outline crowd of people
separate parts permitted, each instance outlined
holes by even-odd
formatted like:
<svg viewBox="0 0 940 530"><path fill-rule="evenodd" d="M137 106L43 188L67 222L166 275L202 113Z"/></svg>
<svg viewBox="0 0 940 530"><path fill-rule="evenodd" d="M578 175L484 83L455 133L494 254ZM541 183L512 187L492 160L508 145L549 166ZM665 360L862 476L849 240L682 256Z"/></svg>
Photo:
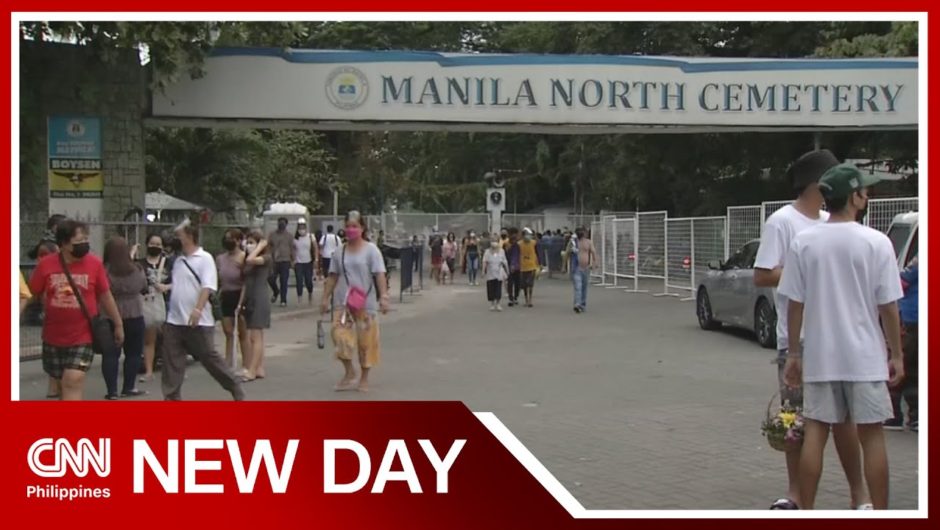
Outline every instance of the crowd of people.
<svg viewBox="0 0 940 530"><path fill-rule="evenodd" d="M271 327L272 305L286 305L290 270L295 270L297 298L312 304L315 281L324 281L320 312L331 313L331 337L344 373L334 390L368 392L370 371L380 362L379 315L389 310L388 278L381 231L373 243L364 216L351 210L338 233L331 224L324 233L310 233L302 219L292 235L283 217L274 231L228 229L223 236L223 252L214 258L200 246L198 227L184 220L171 235L149 234L142 249L117 236L107 239L101 259L90 252L89 230L83 223L56 215L49 219L46 234L29 254L39 261L29 280L20 277L21 310L34 298L44 307L42 365L49 378L48 398L82 400L87 373L99 353L107 400L132 398L148 392L138 384L152 382L157 358L162 361L161 390L165 400L180 400L189 356L200 362L214 379L237 400L245 399L244 383L266 378L264 332ZM856 222L867 207L869 188L879 181L824 150L809 152L792 164L788 172L797 200L772 214L765 224L755 263L754 284L776 288L778 370L780 401L801 408L806 427L800 450L787 452L788 493L773 503L771 509L812 509L828 439L831 434L848 483L851 506L856 509L884 509L888 502L888 466L883 429L903 427L902 401L907 403L908 427L917 431L917 330L918 264L916 256L901 271L891 241L883 234ZM572 282L574 312L586 312L591 270L599 257L585 228L537 234L530 228L507 227L497 234L469 232L459 241L454 233L432 235L428 242L432 278L439 284L451 284L462 273L473 287L482 275L490 311L502 311L503 290L510 306L534 307L536 280L556 254ZM221 355L214 346L215 322L221 319L226 351ZM234 370L237 352L241 352L241 369ZM417 251L421 245L415 235L410 244Z"/></svg>
<svg viewBox="0 0 940 530"><path fill-rule="evenodd" d="M166 400L181 399L188 357L201 362L212 377L237 400L245 399L242 384L266 378L264 333L271 325L272 306L278 302L285 306L290 269L295 272L298 303L305 297L312 305L315 280L325 279L324 303L338 314L333 333L338 355L349 373L357 339L374 343L363 349L368 355L359 359L363 374L355 388L366 391L368 368L378 362L378 338L375 312L389 308L384 258L376 245L370 242L364 220L353 211L337 234L331 224L324 233L310 234L301 218L293 235L286 232L287 219L279 219L277 229L266 235L259 229L228 229L222 237L223 252L214 258L200 246L198 226L185 219L171 234L149 233L142 248L117 235L106 240L101 258L91 252L90 231L84 223L53 214L45 233L28 255L38 262L28 281L20 274L20 312L33 302L42 308L42 364L48 379L48 398L75 400L83 398L87 373L99 353L107 400L137 397L149 391L139 386L153 381L158 364L162 365L161 390ZM362 310L349 307L349 293L377 292ZM215 350L214 340L216 320L221 321L225 342L224 355ZM351 339L340 331L351 323L363 331ZM240 369L234 369L239 351L242 357ZM346 389L348 381L337 388Z"/></svg>

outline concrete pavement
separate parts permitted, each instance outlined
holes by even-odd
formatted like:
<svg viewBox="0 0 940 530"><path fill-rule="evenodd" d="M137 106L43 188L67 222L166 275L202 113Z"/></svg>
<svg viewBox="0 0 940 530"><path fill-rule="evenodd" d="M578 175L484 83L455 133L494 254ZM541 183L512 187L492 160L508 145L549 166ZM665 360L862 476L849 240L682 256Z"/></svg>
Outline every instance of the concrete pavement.
<svg viewBox="0 0 940 530"><path fill-rule="evenodd" d="M308 311L278 317L267 335L266 379L246 384L249 400L461 400L474 411L493 411L585 507L600 509L764 509L786 490L784 456L770 449L760 433L760 423L777 384L772 350L761 349L747 333L731 331L705 332L697 327L693 303L591 287L588 312L579 316L572 311L570 282L557 279L538 281L534 308L508 308L502 313L488 312L484 286L435 286L394 306L394 311L382 319L382 363L374 372L370 394L331 391L342 372L329 350L316 349L316 315ZM917 508L918 438L914 432L891 432L887 432L893 508ZM817 507L839 509L849 505L847 490L834 450L829 447ZM225 399L229 398L197 364L191 368L183 391L185 399ZM46 383L39 362L20 363L22 399L43 399ZM86 397L98 399L105 394L98 360L90 373ZM143 399L160 399L158 382L140 385L152 392Z"/></svg>

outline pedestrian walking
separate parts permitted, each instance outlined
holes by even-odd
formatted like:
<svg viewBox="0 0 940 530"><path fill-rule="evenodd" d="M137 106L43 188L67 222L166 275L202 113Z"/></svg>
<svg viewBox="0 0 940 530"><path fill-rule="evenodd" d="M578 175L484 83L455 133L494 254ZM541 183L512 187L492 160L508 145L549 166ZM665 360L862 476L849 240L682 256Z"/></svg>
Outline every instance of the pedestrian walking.
<svg viewBox="0 0 940 530"><path fill-rule="evenodd" d="M298 305L302 300L304 290L306 286L308 304L312 304L314 281L314 264L319 261L319 250L312 235L308 233L306 222L303 218L299 218L296 232L295 232L293 244L293 254L295 258L295 274L297 289Z"/></svg>
<svg viewBox="0 0 940 530"><path fill-rule="evenodd" d="M577 228L574 236L571 240L572 244L571 253L571 274L574 291L574 312L579 313L585 312L587 305L587 295L590 282L590 274L597 261L597 254L593 243L584 228Z"/></svg>
<svg viewBox="0 0 940 530"><path fill-rule="evenodd" d="M502 283L509 277L509 267L505 253L502 249L499 241L494 239L484 254L483 263L483 274L486 280L487 292L487 299L491 306L491 311L502 311L501 302Z"/></svg>
<svg viewBox="0 0 940 530"><path fill-rule="evenodd" d="M509 275L507 281L508 306L512 307L518 305L518 298L521 287L521 273L520 269L521 263L520 248L518 245L518 229L512 227L508 232L506 240L503 244L504 249L509 265Z"/></svg>
<svg viewBox="0 0 940 530"><path fill-rule="evenodd" d="M336 350L336 357L343 363L344 375L335 387L337 391L357 389L363 393L369 390L369 372L380 362L380 350L378 312L387 313L389 306L385 266L378 247L362 239L362 233L367 227L364 220L358 211L350 211L347 215L345 224L348 241L339 251L331 266L331 271L326 282L321 311L324 315L329 311L331 299L334 312L331 334ZM357 357L361 371L358 379L353 363ZM370 292L374 289L378 289L378 298Z"/></svg>
<svg viewBox="0 0 940 530"><path fill-rule="evenodd" d="M331 224L326 226L326 232L319 241L320 251L321 273L323 277L327 276L329 272L331 261L337 248L341 245L341 241L338 235L334 233L334 226Z"/></svg>
<svg viewBox="0 0 940 530"><path fill-rule="evenodd" d="M29 259L38 261L49 254L57 253L59 251L56 242L56 232L58 224L66 219L62 214L53 214L48 219L46 225L46 231L37 244L26 254ZM47 381L47 398L59 398L58 383L50 376ZM39 297L34 299L34 303L42 303Z"/></svg>
<svg viewBox="0 0 940 530"><path fill-rule="evenodd" d="M204 366L209 374L236 400L243 400L245 396L240 383L232 370L215 348L214 341L214 329L215 321L210 304L210 296L217 290L218 278L215 262L211 255L199 246L199 229L187 220L177 227L174 235L179 243L180 253L172 270L171 282L173 287L170 296L167 323L165 327L163 350L162 390L165 400L182 400L182 387L185 377L187 355L191 355Z"/></svg>
<svg viewBox="0 0 940 530"><path fill-rule="evenodd" d="M422 247L417 235L413 235L411 242L411 246L413 258L413 272L419 272L420 268L420 261L422 258L422 253L421 251Z"/></svg>
<svg viewBox="0 0 940 530"><path fill-rule="evenodd" d="M245 363L246 368L241 375L243 382L248 382L265 377L264 362L264 331L271 326L271 302L266 298L265 280L270 274L273 267L273 258L271 249L260 230L253 230L248 235L245 249L247 254L244 264L244 273L245 281L242 298L239 303L244 318L248 336L247 359Z"/></svg>
<svg viewBox="0 0 940 530"><path fill-rule="evenodd" d="M216 256L216 266L218 271L219 285L219 300L222 319L222 327L225 338L225 346L224 355L227 366L234 366L237 357L236 350L236 343L242 355L242 369L246 368L248 356L247 352L249 347L248 334L243 315L238 310L244 284L244 276L243 272L246 255L244 248L245 235L240 229L232 228L225 232L223 239L224 252Z"/></svg>
<svg viewBox="0 0 940 530"><path fill-rule="evenodd" d="M287 292L290 272L295 261L293 238L287 230L288 222L286 218L282 217L278 219L277 229L268 236L267 240L273 254L274 266L268 281L273 293L270 303L275 303L279 296L281 308L287 306Z"/></svg>
<svg viewBox="0 0 940 530"><path fill-rule="evenodd" d="M449 232L442 248L444 263L447 266L442 267L443 277L443 283L447 284L447 278L450 277L450 283L453 284L454 277L456 274L456 259L458 255L458 247L454 232Z"/></svg>
<svg viewBox="0 0 940 530"><path fill-rule="evenodd" d="M153 233L147 236L145 255L140 259L147 281L147 290L144 295L143 306L145 330L142 368L144 373L139 377L138 382L149 382L153 380L153 373L155 366L156 352L159 338L166 320L168 295L171 288L170 279L170 273L174 260L164 254L164 244L163 237L157 233Z"/></svg>
<svg viewBox="0 0 940 530"><path fill-rule="evenodd" d="M755 260L754 281L756 286L777 288L788 257L788 251L795 237L801 232L828 220L829 214L822 210L824 202L818 183L820 176L840 163L829 150L810 151L796 160L786 171L796 196L794 203L778 210L768 218L763 228L761 240ZM870 500L863 479L861 467L861 455L855 426L850 422L833 425L833 437L850 489L852 508L870 507ZM803 393L801 388L786 386L783 375L789 346L788 327L787 323L789 300L778 288L774 300L777 317L776 333L778 354L776 360L780 400L795 407L803 406ZM798 509L800 496L799 485L799 452L789 452L785 455L788 474L788 490L786 495L773 502L770 509Z"/></svg>
<svg viewBox="0 0 940 530"><path fill-rule="evenodd" d="M105 399L115 400L121 397L135 397L147 393L136 388L138 373L143 357L145 326L143 307L143 293L147 291L147 278L142 266L131 258L131 253L125 239L121 237L112 237L104 247L103 263L107 272L111 291L123 324L124 332L124 341L117 349L102 352L102 373L107 389ZM119 396L118 392L119 361L122 351L124 355L122 384ZM116 327L117 323L112 320L112 325Z"/></svg>
<svg viewBox="0 0 940 530"><path fill-rule="evenodd" d="M440 285L442 280L442 271L444 263L443 256L443 239L440 235L436 234L431 237L429 245L431 257L431 278L435 280L438 285Z"/></svg>
<svg viewBox="0 0 940 530"><path fill-rule="evenodd" d="M475 232L471 231L468 237L464 252L466 263L466 268L468 276L468 284L472 286L477 286L477 276L480 265L480 243L476 236Z"/></svg>
<svg viewBox="0 0 940 530"><path fill-rule="evenodd" d="M529 308L533 307L533 299L535 280L540 270L541 266L539 255L538 243L534 238L533 231L529 228L524 228L522 241L517 243L519 249L520 263L520 271L521 287L523 291L525 299L525 305Z"/></svg>
<svg viewBox="0 0 940 530"><path fill-rule="evenodd" d="M902 344L905 379L900 384L892 389L893 418L885 422L885 428L891 430L902 430L904 426L901 401L905 401L908 408L908 427L913 431L918 431L918 283L918 260L916 254L900 275L904 296L899 305L902 327Z"/></svg>
<svg viewBox="0 0 940 530"><path fill-rule="evenodd" d="M882 423L893 416L887 381L892 387L904 378L897 300L903 297L897 262L891 242L884 234L856 222L857 216L867 208L869 186L879 182L878 176L861 172L852 164L842 164L827 170L818 183L831 218L797 234L791 245L778 289L788 300L788 351L784 372L786 383L793 386L803 385L803 414L805 421L799 471L800 509L813 509L823 462L823 454L831 426L846 423L850 418L855 422L864 460L865 477L874 509L888 509L888 464ZM885 348L886 341L890 347L890 359ZM805 337L805 346L800 339L801 329Z"/></svg>
<svg viewBox="0 0 940 530"><path fill-rule="evenodd" d="M99 314L99 304L102 313L113 322L114 343L120 345L124 340L123 322L110 288L107 273L101 260L90 252L89 234L86 224L73 220L61 220L56 227L56 244L58 252L48 254L40 259L29 281L30 290L44 305L45 314L42 330L42 362L44 371L54 382L52 392L62 400L82 400L86 373L91 366L94 356L91 319Z"/></svg>

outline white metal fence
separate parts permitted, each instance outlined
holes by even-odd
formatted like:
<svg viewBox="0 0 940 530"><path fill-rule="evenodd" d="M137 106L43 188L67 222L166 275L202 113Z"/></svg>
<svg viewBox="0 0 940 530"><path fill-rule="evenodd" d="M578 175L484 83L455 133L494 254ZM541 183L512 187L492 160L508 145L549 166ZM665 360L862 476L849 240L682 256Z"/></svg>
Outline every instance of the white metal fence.
<svg viewBox="0 0 940 530"><path fill-rule="evenodd" d="M640 278L665 279L666 273L665 253L666 245L666 226L667 212L663 211L655 212L640 212L636 214L637 224L637 259L638 263L637 273Z"/></svg>
<svg viewBox="0 0 940 530"><path fill-rule="evenodd" d="M614 285L632 285L632 290L637 290L638 283L637 240L637 219L617 219L613 220L614 257Z"/></svg>
<svg viewBox="0 0 940 530"><path fill-rule="evenodd" d="M693 218L679 218L675 219L668 219L664 222L666 226L665 237L667 242L666 251L666 273L664 281L664 292L671 294L677 294L677 292L690 291L695 290L692 281L693 225Z"/></svg>
<svg viewBox="0 0 940 530"><path fill-rule="evenodd" d="M887 232L891 222L896 215L913 211L918 211L918 197L909 197L907 198L894 198L872 199L868 201L868 211L865 220L866 225L882 232Z"/></svg>
<svg viewBox="0 0 940 530"><path fill-rule="evenodd" d="M766 201L761 204L761 219L762 224L766 222L769 217L778 210L792 203L792 200L783 200L779 201Z"/></svg>
<svg viewBox="0 0 940 530"><path fill-rule="evenodd" d="M758 205L752 206L732 206L727 208L727 235L724 256L726 260L735 250L751 240L760 237L763 222L762 215L762 207Z"/></svg>
<svg viewBox="0 0 940 530"><path fill-rule="evenodd" d="M590 224L590 232L592 240L595 242L595 246L597 251L601 257L601 267L594 267L591 272L591 279L598 282L603 282L603 267L604 263L603 258L603 245L597 245L603 242L602 225L602 221L596 220Z"/></svg>

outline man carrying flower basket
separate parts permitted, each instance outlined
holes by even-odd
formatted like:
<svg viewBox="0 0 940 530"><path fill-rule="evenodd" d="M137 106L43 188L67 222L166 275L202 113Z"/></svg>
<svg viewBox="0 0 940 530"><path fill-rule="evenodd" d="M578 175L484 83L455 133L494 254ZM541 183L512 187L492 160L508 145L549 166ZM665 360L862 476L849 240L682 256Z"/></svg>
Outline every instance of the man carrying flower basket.
<svg viewBox="0 0 940 530"><path fill-rule="evenodd" d="M797 197L793 203L778 210L769 217L764 226L755 262L754 281L758 287L778 287L783 270L789 265L786 261L791 242L799 233L828 219L829 214L822 210L824 200L817 181L828 170L840 163L828 149L805 153L788 168L787 173ZM849 485L852 507L861 508L870 505L861 470L859 443L854 425L850 421L833 427L833 439ZM802 428L798 431L787 428L782 430L780 425L768 425L766 421L763 430L774 449L785 451L788 476L788 491L786 496L776 500L770 509L798 509L799 489L798 471L799 467L799 447L801 442ZM803 393L800 387L788 388L783 379L783 372L788 345L787 313L789 300L778 289L775 294L775 305L777 316L777 366L780 399L785 411L789 408L799 410L803 403ZM783 435L790 430L790 440L784 444ZM768 409L768 421L773 418ZM797 337L801 333L797 327Z"/></svg>
<svg viewBox="0 0 940 530"><path fill-rule="evenodd" d="M830 427L854 420L863 454L866 480L875 510L888 507L888 465L882 422L894 416L887 383L894 385L903 378L904 370L901 355L900 322L897 301L903 296L897 263L891 242L884 234L855 222L868 205L868 187L878 182L878 177L861 172L852 164L842 164L827 170L818 183L831 216L827 222L815 225L798 234L791 245L778 290L788 298L788 350L784 374L786 383L793 387L802 384L805 423L799 470L800 507L804 509L813 509ZM885 347L886 340L891 350L890 360ZM799 337L802 328L805 338L802 345Z"/></svg>

